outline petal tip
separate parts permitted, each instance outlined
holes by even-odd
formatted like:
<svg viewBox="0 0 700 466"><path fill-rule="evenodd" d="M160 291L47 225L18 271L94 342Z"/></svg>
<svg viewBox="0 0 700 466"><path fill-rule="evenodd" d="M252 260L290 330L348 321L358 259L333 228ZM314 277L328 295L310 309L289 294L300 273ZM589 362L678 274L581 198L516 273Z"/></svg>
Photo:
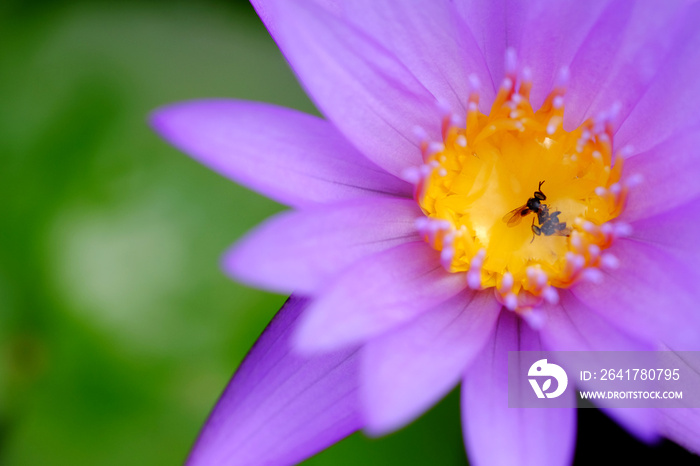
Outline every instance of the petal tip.
<svg viewBox="0 0 700 466"><path fill-rule="evenodd" d="M165 138L168 132L168 116L170 112L171 106L165 106L152 111L148 114L147 119L148 124L153 131Z"/></svg>
<svg viewBox="0 0 700 466"><path fill-rule="evenodd" d="M201 121L207 118L207 112L214 112L215 115L233 102L217 99L200 99L167 104L152 111L147 118L150 127L157 133L175 145L180 138L177 134L187 132L194 122Z"/></svg>
<svg viewBox="0 0 700 466"><path fill-rule="evenodd" d="M237 281L245 281L245 266L244 268L245 259L241 260L240 248L236 246L233 246L226 251L222 256L220 260L220 269L229 277Z"/></svg>
<svg viewBox="0 0 700 466"><path fill-rule="evenodd" d="M290 289L285 283L278 280L270 279L271 272L263 266L267 263L263 262L262 266L254 267L250 267L251 261L255 260L252 252L238 244L237 244L224 253L220 260L220 268L224 273L228 277L235 281L254 288L265 290L269 292L287 295L300 290Z"/></svg>
<svg viewBox="0 0 700 466"><path fill-rule="evenodd" d="M395 421L385 422L376 422L368 418L365 418L365 426L362 431L369 437L374 438L378 438L390 434L395 431L403 427L407 422L399 422Z"/></svg>
<svg viewBox="0 0 700 466"><path fill-rule="evenodd" d="M363 404L364 414L363 420L364 424L363 432L369 437L376 438L388 435L406 426L426 411L429 407L423 409L410 411L391 409L387 410L379 407L368 408L368 404L365 400Z"/></svg>
<svg viewBox="0 0 700 466"><path fill-rule="evenodd" d="M150 127L159 135L174 145L179 138L177 136L178 130L182 125L182 119L184 114L193 106L193 102L180 102L160 107L154 110L148 115L147 120Z"/></svg>

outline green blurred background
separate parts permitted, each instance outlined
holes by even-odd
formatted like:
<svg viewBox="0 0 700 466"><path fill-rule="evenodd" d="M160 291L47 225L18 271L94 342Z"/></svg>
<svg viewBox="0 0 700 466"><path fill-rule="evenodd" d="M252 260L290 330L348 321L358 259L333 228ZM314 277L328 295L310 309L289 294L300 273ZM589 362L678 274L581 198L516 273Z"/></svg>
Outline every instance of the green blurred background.
<svg viewBox="0 0 700 466"><path fill-rule="evenodd" d="M238 364L285 298L239 286L225 277L218 266L221 253L243 233L282 207L221 177L167 146L147 127L147 113L163 104L195 98L230 97L263 101L315 112L251 7L244 1L94 2L66 1L23 2L2 0L0 7L0 465L166 465L182 463L204 420ZM465 464L459 424L458 397L455 392L421 420L396 434L377 440L356 434L311 460L307 464Z"/></svg>

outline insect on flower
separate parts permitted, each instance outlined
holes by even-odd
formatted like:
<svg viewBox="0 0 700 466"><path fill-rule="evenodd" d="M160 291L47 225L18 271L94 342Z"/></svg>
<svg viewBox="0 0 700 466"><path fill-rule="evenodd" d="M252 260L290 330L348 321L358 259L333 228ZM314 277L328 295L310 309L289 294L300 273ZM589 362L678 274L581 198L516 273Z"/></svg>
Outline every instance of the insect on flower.
<svg viewBox="0 0 700 466"><path fill-rule="evenodd" d="M517 208L505 215L503 220L510 227L518 225L522 219L531 213L535 213L539 226L534 224L535 218L531 226L533 233L532 243L534 240L535 235L541 235L550 236L555 235L562 236L566 236L570 234L572 229L567 227L565 222L560 222L558 216L562 213L559 211L550 212L549 207L541 201L546 200L546 196L542 191L541 187L544 181L541 181L538 186L538 190L534 192L533 197L529 198L525 205Z"/></svg>
<svg viewBox="0 0 700 466"><path fill-rule="evenodd" d="M534 192L532 197L527 200L526 204L511 211L503 217L503 221L507 223L510 228L520 223L521 219L532 213L536 213L540 224L547 220L546 219L548 215L548 208L541 201L546 200L546 195L542 192L541 188L544 181L539 181L538 190Z"/></svg>
<svg viewBox="0 0 700 466"><path fill-rule="evenodd" d="M574 449L576 414L574 394L564 397L565 409L508 409L507 353L520 350L598 351L605 350L700 350L699 269L700 178L700 80L700 4L695 2L555 1L420 0L405 2L386 0L328 1L256 0L252 3L326 120L265 104L228 100L202 101L172 105L156 112L151 123L168 141L219 172L295 209L269 220L240 241L224 258L224 269L239 281L278 292L293 293L236 373L193 449L189 464L288 464L298 462L357 430L378 436L405 426L461 382L464 438L470 460L476 464L569 464ZM700 451L700 413L687 409L625 410L600 407L635 436L650 443L663 435L694 451Z"/></svg>

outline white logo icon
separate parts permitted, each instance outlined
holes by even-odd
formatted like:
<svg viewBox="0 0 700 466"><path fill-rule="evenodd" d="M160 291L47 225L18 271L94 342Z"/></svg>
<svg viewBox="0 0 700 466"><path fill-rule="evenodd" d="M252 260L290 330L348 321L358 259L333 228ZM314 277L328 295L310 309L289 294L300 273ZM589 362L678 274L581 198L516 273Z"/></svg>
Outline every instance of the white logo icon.
<svg viewBox="0 0 700 466"><path fill-rule="evenodd" d="M538 398L555 398L561 395L566 389L568 382L568 378L566 372L558 365L552 363L548 363L546 359L541 359L532 364L528 372L528 377L548 377L541 388L536 378L530 378L528 379ZM556 390L550 393L547 392L551 386L552 378L556 379L557 385Z"/></svg>

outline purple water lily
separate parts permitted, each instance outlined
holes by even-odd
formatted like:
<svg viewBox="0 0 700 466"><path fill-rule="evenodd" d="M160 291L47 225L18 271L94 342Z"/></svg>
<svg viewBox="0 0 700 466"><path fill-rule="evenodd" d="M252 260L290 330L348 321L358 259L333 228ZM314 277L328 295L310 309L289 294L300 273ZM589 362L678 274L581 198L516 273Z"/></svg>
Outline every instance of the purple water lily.
<svg viewBox="0 0 700 466"><path fill-rule="evenodd" d="M408 2L369 0L253 0L253 4L326 120L265 104L227 100L189 102L160 109L152 123L167 140L216 171L295 209L274 217L247 236L225 256L224 269L239 281L293 295L252 349L215 408L190 457L190 464L289 464L298 462L357 430L380 435L407 425L462 381L462 415L467 452L474 465L569 464L573 455L576 422L575 399L563 409L510 409L507 402L507 352L514 350L642 350L662 347L700 351L699 279L700 165L700 5L691 2L419 0ZM665 435L694 451L700 450L700 414L695 410L603 409L638 438L649 441Z"/></svg>

